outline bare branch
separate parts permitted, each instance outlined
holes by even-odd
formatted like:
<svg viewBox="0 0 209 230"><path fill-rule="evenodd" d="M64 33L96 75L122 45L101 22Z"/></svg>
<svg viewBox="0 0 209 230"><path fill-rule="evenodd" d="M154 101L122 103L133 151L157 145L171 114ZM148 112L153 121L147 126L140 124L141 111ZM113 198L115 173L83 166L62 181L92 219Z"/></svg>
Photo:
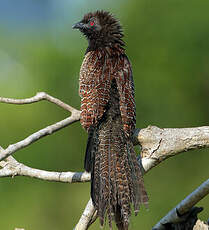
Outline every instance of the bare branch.
<svg viewBox="0 0 209 230"><path fill-rule="evenodd" d="M80 113L73 112L71 116L65 119L47 127L36 132L29 136L23 140L14 144L10 145L4 150L0 150L0 161L11 155L20 149L24 148L36 141L43 137L51 134L73 123L79 120L80 118Z"/></svg>
<svg viewBox="0 0 209 230"><path fill-rule="evenodd" d="M0 149L0 161L4 159L19 150L29 145L43 137L51 134L75 122L79 120L80 118L80 111L66 104L60 100L49 95L44 92L39 92L33 97L25 99L18 99L6 98L0 97L0 102L14 104L18 104L20 105L34 103L42 100L46 100L51 102L59 106L72 113L71 116L61 121L49 126L34 133L23 140L17 143L13 144L9 146L4 150Z"/></svg>
<svg viewBox="0 0 209 230"><path fill-rule="evenodd" d="M88 229L89 225L89 224L91 221L93 217L95 212L95 208L94 207L91 199L90 199L87 204L85 209L78 223L74 229L75 230L79 230Z"/></svg>
<svg viewBox="0 0 209 230"><path fill-rule="evenodd" d="M189 212L190 209L198 202L202 199L209 194L209 179L203 183L195 190L188 196L183 200L174 208L164 217L153 227L153 229L158 230L164 230L165 228L165 226L163 226L167 223L176 223L181 222L182 218L183 215Z"/></svg>
<svg viewBox="0 0 209 230"><path fill-rule="evenodd" d="M143 167L146 172L167 158L184 151L186 151L195 147L209 147L209 127L204 127L181 129L161 129L153 126L143 129L141 129L140 132L135 132L135 144L137 144L136 139L139 139L142 146L142 154L146 157L142 158L142 163ZM70 124L79 119L79 113L74 120L73 115L70 117L53 125L47 127L31 135L25 139L15 144L10 145L6 150L0 149L0 159L5 159L5 158L18 150L27 146L45 136L51 134L56 131ZM30 174L28 168L27 170L23 170L21 175L34 177L45 180L45 178L54 178L48 180L57 181L55 174L61 174L58 172L49 172L42 170L34 172L39 169L33 169ZM7 170L2 170L0 175L10 176L15 174ZM84 174L80 172L81 173L73 173L74 177L79 176ZM172 133L173 138L169 138L169 134L167 133ZM74 181L80 181L78 178ZM65 173L61 175L69 174L65 174L69 172L65 172ZM45 174L45 177L41 176ZM91 178L88 176L89 180ZM7 174L3 173L7 172Z"/></svg>
<svg viewBox="0 0 209 230"><path fill-rule="evenodd" d="M91 177L90 173L84 172L56 172L37 169L29 167L21 163L16 160L11 156L8 156L4 161L0 161L0 167L2 167L2 169L0 169L0 177L10 177L21 176L25 176L38 179L55 182L73 183L78 182L86 182L90 181ZM151 158L150 160L144 159L142 159L142 164L143 168L146 168L148 172L151 162ZM3 152L5 151L0 145L0 151Z"/></svg>
<svg viewBox="0 0 209 230"><path fill-rule="evenodd" d="M135 144L140 144L142 147L142 157L146 159L152 164L151 167L153 167L169 157L171 157L183 152L193 149L202 148L209 148L209 126L198 127L192 128L168 128L162 129L155 126L148 126L148 127L140 130L136 129L134 136L134 140ZM152 161L151 163L150 158Z"/></svg>
<svg viewBox="0 0 209 230"><path fill-rule="evenodd" d="M0 165L3 169L0 169L0 177L4 177L25 176L38 179L39 179L47 181L58 182L70 183L81 182L85 182L90 181L90 174L86 172L58 172L48 171L37 169L32 168L25 165L17 161L11 156L10 156L4 161L0 161Z"/></svg>
<svg viewBox="0 0 209 230"><path fill-rule="evenodd" d="M55 104L70 112L74 112L76 109L65 103L58 99L51 96L44 92L38 92L36 95L30 98L22 99L16 99L10 98L0 97L0 102L5 103L11 104L15 104L20 105L29 104L41 101L42 100L46 100Z"/></svg>
<svg viewBox="0 0 209 230"><path fill-rule="evenodd" d="M90 174L85 172L84 173L70 172L52 172L31 168L18 162L12 157L10 155L19 150L29 145L43 137L51 134L79 120L80 118L80 111L77 110L61 101L43 92L41 92L30 98L24 99L13 99L0 97L0 102L20 105L34 103L42 100L46 100L55 104L72 113L71 116L63 120L38 131L19 142L11 145L4 149L0 147L0 165L3 169L0 169L0 177L11 176L26 176L51 181L66 182L70 183L75 182L84 182L90 180ZM161 129L154 126L150 126L141 130L136 129L133 139L136 145L140 144L142 148L142 161L140 165L143 169L145 173L164 160L179 153L187 151L191 149L200 148L209 148L209 126L195 128L169 129ZM95 211L91 199L88 203L84 212L75 228L77 230L86 230L95 218Z"/></svg>

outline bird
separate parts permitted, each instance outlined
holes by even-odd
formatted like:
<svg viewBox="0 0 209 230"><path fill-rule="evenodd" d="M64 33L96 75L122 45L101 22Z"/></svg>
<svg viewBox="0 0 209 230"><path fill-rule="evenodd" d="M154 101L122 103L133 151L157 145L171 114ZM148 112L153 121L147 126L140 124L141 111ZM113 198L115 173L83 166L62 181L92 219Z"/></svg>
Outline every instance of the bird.
<svg viewBox="0 0 209 230"><path fill-rule="evenodd" d="M73 29L77 29L86 37L88 44L80 70L79 83L79 92L81 99L81 113L80 122L82 126L88 133L84 164L85 170L91 173L91 198L100 220L100 224L102 227L108 218L109 229L113 228L112 222L115 221L116 225L119 230L128 230L131 213L132 204L136 216L142 203L145 207L148 203L148 196L144 184L142 174L133 145L132 138L136 123L136 110L132 69L131 64L125 52L125 44L122 38L124 36L120 22L109 12L102 10L99 10L85 14L82 20L73 25Z"/></svg>

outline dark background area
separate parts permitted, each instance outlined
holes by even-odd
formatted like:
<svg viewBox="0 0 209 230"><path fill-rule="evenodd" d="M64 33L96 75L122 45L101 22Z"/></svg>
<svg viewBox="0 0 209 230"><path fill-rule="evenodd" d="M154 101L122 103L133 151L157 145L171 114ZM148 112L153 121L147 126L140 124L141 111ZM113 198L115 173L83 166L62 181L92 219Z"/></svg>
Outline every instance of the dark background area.
<svg viewBox="0 0 209 230"><path fill-rule="evenodd" d="M110 11L119 18L124 28L127 53L132 63L135 83L137 110L137 127L142 128L152 124L161 127L192 127L208 125L209 111L209 1L151 0L86 1L24 0L9 0L0 2L0 96L5 97L24 98L33 96L40 91L44 91L64 101L77 108L81 105L78 93L78 79L80 66L83 58L87 43L80 33L71 29L73 23L81 19L84 14L92 10L101 9ZM0 217L0 229L12 230L16 227L22 227L26 230L56 230L73 229L79 219L88 200L90 187L89 183L66 184L40 181L32 178L14 177L16 178L0 178ZM150 199L149 210L142 208L138 216L131 218L130 229L149 229L172 208L209 177L209 149L202 149L181 154L164 162L149 172L145 177L146 186ZM57 171L82 171L85 148L87 135L78 122L77 123L39 141L15 154L16 159L34 168ZM0 104L0 145L5 148L10 144L21 140L36 131L67 117L69 113L48 102L40 102L35 104L18 106L16 105ZM206 209L200 215L201 220L207 220L209 216L209 198L207 197L198 204ZM98 220L90 229L99 229Z"/></svg>

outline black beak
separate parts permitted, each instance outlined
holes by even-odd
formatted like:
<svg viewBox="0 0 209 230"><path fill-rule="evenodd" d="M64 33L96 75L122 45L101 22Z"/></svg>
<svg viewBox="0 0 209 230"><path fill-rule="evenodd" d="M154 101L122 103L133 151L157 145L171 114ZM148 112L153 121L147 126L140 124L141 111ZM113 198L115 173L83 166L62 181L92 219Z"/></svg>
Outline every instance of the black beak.
<svg viewBox="0 0 209 230"><path fill-rule="evenodd" d="M82 29L84 27L84 23L80 22L77 23L72 26L73 29Z"/></svg>

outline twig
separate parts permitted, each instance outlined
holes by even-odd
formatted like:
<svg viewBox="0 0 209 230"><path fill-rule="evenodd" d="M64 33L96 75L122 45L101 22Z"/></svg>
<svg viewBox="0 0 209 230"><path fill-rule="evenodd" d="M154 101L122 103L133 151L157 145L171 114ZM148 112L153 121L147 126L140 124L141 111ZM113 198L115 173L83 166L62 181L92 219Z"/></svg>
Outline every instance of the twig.
<svg viewBox="0 0 209 230"><path fill-rule="evenodd" d="M0 97L0 102L5 103L11 104L15 104L20 105L29 104L41 101L42 100L46 100L55 104L70 112L74 112L76 109L58 99L51 96L44 92L38 92L36 95L30 98L22 99L16 99L10 98Z"/></svg>
<svg viewBox="0 0 209 230"><path fill-rule="evenodd" d="M66 104L60 100L53 97L49 95L44 92L39 92L33 97L25 99L16 99L0 97L0 102L20 105L33 103L38 102L42 100L46 100L55 104L61 107L70 112L71 112L71 116L61 121L49 126L34 133L23 140L17 143L13 144L9 146L4 150L0 150L0 161L4 159L19 150L29 145L43 137L47 135L49 135L67 126L79 120L80 118L80 111Z"/></svg>
<svg viewBox="0 0 209 230"><path fill-rule="evenodd" d="M188 196L183 200L174 208L164 217L153 227L153 230L163 230L165 229L164 225L167 223L176 223L181 221L181 216L182 216L186 213L198 202L202 199L209 194L209 179L203 183L195 190Z"/></svg>
<svg viewBox="0 0 209 230"><path fill-rule="evenodd" d="M61 121L49 126L34 133L23 140L14 144L10 145L4 150L0 150L0 161L3 160L14 153L20 149L24 148L29 145L43 137L51 134L73 123L79 120L80 118L80 113L74 112L73 112L71 116Z"/></svg>
<svg viewBox="0 0 209 230"><path fill-rule="evenodd" d="M85 209L78 223L74 229L74 230L78 230L87 229L89 227L89 223L90 223L93 217L95 212L95 208L94 207L91 199L90 199L87 204Z"/></svg>

